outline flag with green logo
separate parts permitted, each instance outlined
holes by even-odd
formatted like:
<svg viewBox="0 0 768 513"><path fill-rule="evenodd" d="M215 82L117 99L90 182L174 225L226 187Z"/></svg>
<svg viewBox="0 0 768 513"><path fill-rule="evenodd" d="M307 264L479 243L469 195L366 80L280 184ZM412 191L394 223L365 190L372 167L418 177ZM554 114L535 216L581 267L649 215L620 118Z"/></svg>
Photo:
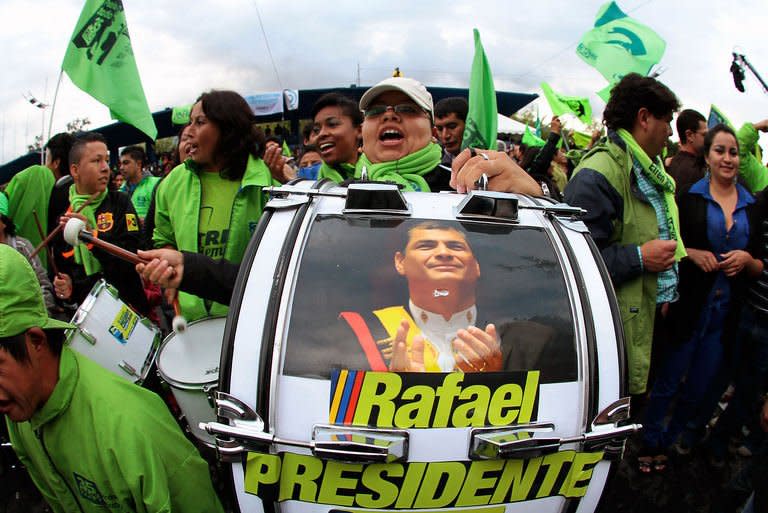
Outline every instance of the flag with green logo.
<svg viewBox="0 0 768 513"><path fill-rule="evenodd" d="M586 133L576 131L572 131L572 137L575 145L579 148L586 148L590 144L592 136Z"/></svg>
<svg viewBox="0 0 768 513"><path fill-rule="evenodd" d="M462 143L462 149L469 147L484 149L496 149L498 115L495 90L491 70L483 48L478 30L473 28L475 51L471 71L469 93L469 107Z"/></svg>
<svg viewBox="0 0 768 513"><path fill-rule="evenodd" d="M192 103L187 105L173 107L172 112L172 124L177 125L184 125L190 122Z"/></svg>
<svg viewBox="0 0 768 513"><path fill-rule="evenodd" d="M121 0L86 0L85 4L67 49L62 67L75 85L109 108L111 117L132 125L154 140L157 135L157 130L146 100L133 54L124 11Z"/></svg>
<svg viewBox="0 0 768 513"><path fill-rule="evenodd" d="M592 110L588 98L584 97L579 97L560 95L552 90L548 83L542 81L541 86L546 99L555 116L560 116L567 113L574 115L585 124L590 124L592 121Z"/></svg>
<svg viewBox="0 0 768 513"><path fill-rule="evenodd" d="M625 75L633 72L646 76L653 66L660 61L664 53L666 44L664 40L650 28L625 14L613 0L601 6L597 14L594 27L583 36L576 50L579 57L602 74L609 83L609 87L600 92L601 98L606 98L610 90L610 86L618 82Z"/></svg>
<svg viewBox="0 0 768 513"><path fill-rule="evenodd" d="M542 139L533 134L530 130L530 126L526 125L525 131L521 140L522 144L524 144L529 147L539 147L543 146L547 143Z"/></svg>

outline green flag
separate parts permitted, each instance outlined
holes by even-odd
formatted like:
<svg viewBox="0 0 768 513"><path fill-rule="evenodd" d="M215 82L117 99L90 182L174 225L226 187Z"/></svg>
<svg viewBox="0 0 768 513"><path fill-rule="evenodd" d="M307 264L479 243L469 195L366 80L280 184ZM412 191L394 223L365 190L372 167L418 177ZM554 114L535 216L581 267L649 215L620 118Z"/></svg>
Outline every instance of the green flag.
<svg viewBox="0 0 768 513"><path fill-rule="evenodd" d="M525 131L521 140L522 143L529 147L539 147L543 146L547 143L542 139L533 134L530 130L530 126L526 125Z"/></svg>
<svg viewBox="0 0 768 513"><path fill-rule="evenodd" d="M710 129L717 125L722 123L726 125L735 131L734 127L727 117L713 104L711 104L710 112L708 117L707 124L707 128Z"/></svg>
<svg viewBox="0 0 768 513"><path fill-rule="evenodd" d="M602 5L598 12L594 27L583 36L576 51L580 58L600 72L612 86L625 75L633 72L646 76L651 68L661 60L667 43L650 28L627 16L614 1ZM607 91L603 90L601 96L605 96Z"/></svg>
<svg viewBox="0 0 768 513"><path fill-rule="evenodd" d="M469 108L461 148L470 147L485 149L496 149L498 115L495 90L491 70L483 48L478 30L473 28L475 51L471 70L469 94Z"/></svg>
<svg viewBox="0 0 768 513"><path fill-rule="evenodd" d="M194 104L189 104L187 105L173 107L172 112L172 124L177 125L184 125L190 122L191 110Z"/></svg>
<svg viewBox="0 0 768 513"><path fill-rule="evenodd" d="M285 157L291 157L293 156L291 151L290 148L285 140L283 140L282 147L282 155Z"/></svg>
<svg viewBox="0 0 768 513"><path fill-rule="evenodd" d="M575 145L579 148L586 148L591 141L591 135L583 132L573 131L572 136Z"/></svg>
<svg viewBox="0 0 768 513"><path fill-rule="evenodd" d="M75 85L109 108L111 117L132 125L154 140L157 135L157 130L146 100L132 50L123 7L121 0L87 0L78 21L65 55L62 67Z"/></svg>
<svg viewBox="0 0 768 513"><path fill-rule="evenodd" d="M565 96L554 92L547 82L542 82L541 87L554 115L559 116L566 113L569 113L574 115L585 124L590 124L592 121L592 110L588 98L582 97Z"/></svg>

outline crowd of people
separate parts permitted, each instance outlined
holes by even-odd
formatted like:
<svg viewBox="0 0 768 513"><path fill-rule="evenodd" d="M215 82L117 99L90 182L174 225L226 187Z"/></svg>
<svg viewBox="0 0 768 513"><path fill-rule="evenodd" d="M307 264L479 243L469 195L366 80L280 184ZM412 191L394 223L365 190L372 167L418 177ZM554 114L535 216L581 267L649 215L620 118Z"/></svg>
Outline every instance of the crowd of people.
<svg viewBox="0 0 768 513"><path fill-rule="evenodd" d="M768 175L756 145L759 131L768 131L768 119L736 130L723 124L708 128L704 116L687 108L676 116L679 152L664 159L673 117L682 107L676 95L658 80L630 73L614 87L604 113L605 134L596 131L588 147L576 150L556 116L543 147L500 143L497 149L461 149L469 105L463 97L446 98L434 104L426 87L412 78L390 77L372 87L357 102L337 92L323 95L312 108L312 119L296 159L284 155L282 140L259 131L248 103L235 91L209 91L200 95L178 137L178 156L166 157L153 168L141 146L129 146L120 152L119 176L111 173L106 141L97 133L55 135L46 146L46 164L20 171L0 194L0 412L5 414L12 446L54 511L95 510L92 504L134 510L215 511L221 508L203 462L154 391L123 382L62 344L67 321L100 278L117 287L123 302L168 329L170 304L175 301L188 321L226 314L241 261L266 204L265 188L298 178L330 180L344 186L358 180L393 182L406 191L467 193L486 174L490 190L549 197L586 209L583 219L602 255L616 292L625 337L628 378L635 418L645 426L636 469L644 474L665 472L672 451L684 454L700 444L708 449L712 465L722 465L729 438L748 432L739 449L759 463L768 459L768 402L763 406L768 366L768 339L762 323L768 320L768 269L764 269L768 236ZM478 330L439 353L441 371L496 370L500 353L493 326ZM82 243L72 247L59 236L42 245L45 235L72 218L80 218L95 237L137 253L147 262L134 266L95 246ZM393 351L390 370L411 370L424 365L410 360L404 346L409 323L402 322ZM731 405L711 429L711 414L727 389ZM765 475L754 480L754 505L765 507Z"/></svg>

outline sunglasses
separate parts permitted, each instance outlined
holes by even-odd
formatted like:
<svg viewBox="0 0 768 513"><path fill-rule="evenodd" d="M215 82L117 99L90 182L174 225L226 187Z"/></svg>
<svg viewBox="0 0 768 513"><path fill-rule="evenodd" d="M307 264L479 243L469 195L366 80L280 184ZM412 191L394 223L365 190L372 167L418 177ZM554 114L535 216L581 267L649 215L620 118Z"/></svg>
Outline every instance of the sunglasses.
<svg viewBox="0 0 768 513"><path fill-rule="evenodd" d="M374 118L382 115L390 109L396 114L411 116L416 116L426 112L422 109L414 104L385 105L382 104L378 105L374 105L364 111L364 118Z"/></svg>

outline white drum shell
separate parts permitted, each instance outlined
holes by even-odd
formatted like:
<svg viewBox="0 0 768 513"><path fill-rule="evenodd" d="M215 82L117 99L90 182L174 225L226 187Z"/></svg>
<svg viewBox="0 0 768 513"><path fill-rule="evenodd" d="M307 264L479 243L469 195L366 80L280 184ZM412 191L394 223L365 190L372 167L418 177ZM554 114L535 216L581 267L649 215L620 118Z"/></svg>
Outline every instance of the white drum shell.
<svg viewBox="0 0 768 513"><path fill-rule="evenodd" d="M226 318L217 318L203 319L190 323L184 332L171 334L164 341L158 354L157 365L159 375L171 388L173 394L188 424L190 432L205 445L213 446L213 437L198 427L200 422L216 421L215 411L209 400L209 391L218 382L220 353Z"/></svg>
<svg viewBox="0 0 768 513"><path fill-rule="evenodd" d="M67 342L73 349L115 374L134 383L140 383L145 380L155 357L160 340L160 333L157 327L134 311L119 298L116 290L101 279L94 286L73 317L72 322L78 328L67 332Z"/></svg>

